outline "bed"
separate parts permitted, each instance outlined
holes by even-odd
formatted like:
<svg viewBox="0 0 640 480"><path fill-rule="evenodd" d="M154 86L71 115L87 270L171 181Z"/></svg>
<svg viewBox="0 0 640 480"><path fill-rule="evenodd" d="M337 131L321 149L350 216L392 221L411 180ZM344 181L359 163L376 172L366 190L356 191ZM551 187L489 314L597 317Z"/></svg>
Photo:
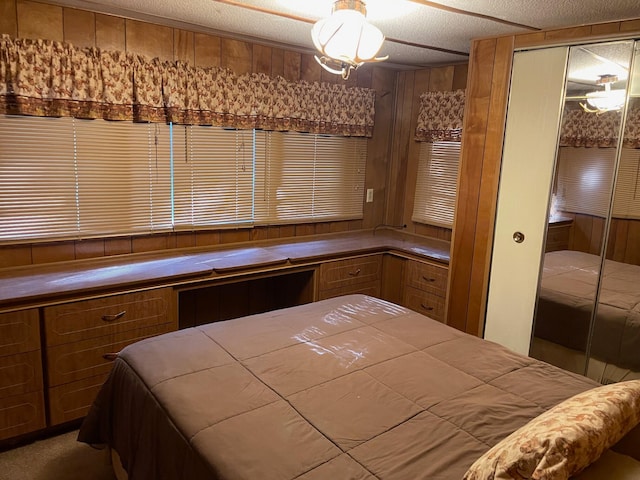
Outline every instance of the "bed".
<svg viewBox="0 0 640 480"><path fill-rule="evenodd" d="M545 254L541 285L534 329L534 345L531 352L534 357L555 361L554 355L569 368L566 364L574 356L576 366L583 363L586 350L600 264L600 256L577 251L556 251ZM606 367L610 372L598 380L606 380L610 377L616 381L640 371L640 266L607 260L603 270L597 320L595 324L590 354L594 360L591 369L602 373Z"/></svg>
<svg viewBox="0 0 640 480"><path fill-rule="evenodd" d="M364 480L377 479L411 479L452 480L490 478L469 472L484 461L498 468L494 449L498 449L502 460L507 447L521 452L518 435L571 400L598 391L596 382L510 351L498 345L461 332L397 305L365 295L349 295L276 311L189 328L138 342L121 351L107 380L80 429L79 440L94 445L107 445L114 450L131 480L158 479ZM606 423L624 427L617 435L606 429L603 433L616 450L596 451L590 461L612 455L624 459L640 470L640 428L630 429L640 421L640 382L625 382L625 416Z"/></svg>

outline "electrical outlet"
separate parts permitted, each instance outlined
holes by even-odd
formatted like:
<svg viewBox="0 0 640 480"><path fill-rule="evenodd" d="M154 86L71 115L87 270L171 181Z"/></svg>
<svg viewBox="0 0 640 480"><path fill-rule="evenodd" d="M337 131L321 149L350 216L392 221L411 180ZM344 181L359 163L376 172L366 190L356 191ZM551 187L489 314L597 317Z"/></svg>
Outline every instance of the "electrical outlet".
<svg viewBox="0 0 640 480"><path fill-rule="evenodd" d="M373 197L374 189L367 189L366 198L366 202L369 203L373 202Z"/></svg>

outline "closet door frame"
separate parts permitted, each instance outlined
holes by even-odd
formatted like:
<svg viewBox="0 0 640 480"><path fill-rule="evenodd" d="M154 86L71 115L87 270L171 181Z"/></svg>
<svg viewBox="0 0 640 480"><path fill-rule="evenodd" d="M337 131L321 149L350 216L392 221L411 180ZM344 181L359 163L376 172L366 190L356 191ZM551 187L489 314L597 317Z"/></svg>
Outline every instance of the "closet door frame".
<svg viewBox="0 0 640 480"><path fill-rule="evenodd" d="M514 52L514 54L496 213L495 232L490 271L484 338L496 342L525 355L529 353L549 208L550 195L556 159L560 123L564 99L565 80L569 46Z"/></svg>

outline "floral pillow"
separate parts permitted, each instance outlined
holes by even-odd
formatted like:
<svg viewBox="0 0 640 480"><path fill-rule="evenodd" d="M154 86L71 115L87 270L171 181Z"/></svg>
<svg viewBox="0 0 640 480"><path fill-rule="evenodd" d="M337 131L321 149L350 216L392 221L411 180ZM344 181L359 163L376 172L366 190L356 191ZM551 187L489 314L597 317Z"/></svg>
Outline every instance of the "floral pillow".
<svg viewBox="0 0 640 480"><path fill-rule="evenodd" d="M581 471L600 457L603 452L618 441L640 421L640 379L599 387L583 392L568 399L535 418L494 446L474 463L466 473L463 480L493 480L504 479L565 480Z"/></svg>

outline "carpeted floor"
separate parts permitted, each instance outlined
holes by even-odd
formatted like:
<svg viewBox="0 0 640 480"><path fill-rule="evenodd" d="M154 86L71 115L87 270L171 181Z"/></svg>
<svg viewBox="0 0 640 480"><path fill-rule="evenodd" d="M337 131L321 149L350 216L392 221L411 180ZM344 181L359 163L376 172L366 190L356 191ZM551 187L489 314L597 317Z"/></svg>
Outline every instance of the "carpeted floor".
<svg viewBox="0 0 640 480"><path fill-rule="evenodd" d="M116 480L110 465L107 449L97 450L87 445L76 441L77 430L76 430L0 453L0 480Z"/></svg>

